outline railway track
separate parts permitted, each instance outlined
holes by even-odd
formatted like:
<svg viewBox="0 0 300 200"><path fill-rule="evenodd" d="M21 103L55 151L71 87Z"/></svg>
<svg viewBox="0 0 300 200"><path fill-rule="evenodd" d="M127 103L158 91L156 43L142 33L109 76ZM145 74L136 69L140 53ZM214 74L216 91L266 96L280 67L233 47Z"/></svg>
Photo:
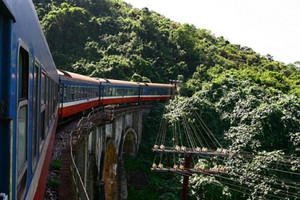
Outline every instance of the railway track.
<svg viewBox="0 0 300 200"><path fill-rule="evenodd" d="M77 124L80 119L76 119L65 123L58 127L56 131L55 139L53 148L52 153L50 165L48 173L47 184L45 192L44 200L57 200L61 199L66 200L74 200L72 192L70 177L70 147L69 149L70 133L77 128Z"/></svg>

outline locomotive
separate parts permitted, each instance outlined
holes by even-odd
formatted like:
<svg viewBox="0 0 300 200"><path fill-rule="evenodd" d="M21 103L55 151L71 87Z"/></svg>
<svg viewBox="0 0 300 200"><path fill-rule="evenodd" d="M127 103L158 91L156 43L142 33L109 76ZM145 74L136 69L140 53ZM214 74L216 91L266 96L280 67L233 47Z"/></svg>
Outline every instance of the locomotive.
<svg viewBox="0 0 300 200"><path fill-rule="evenodd" d="M64 119L92 108L109 104L120 104L133 102L137 103L158 100L167 100L171 98L175 86L168 84L142 83L89 77L57 69L53 60L33 4L31 0L0 0L0 200L5 199L19 200L28 199L43 199L54 138L58 120Z"/></svg>

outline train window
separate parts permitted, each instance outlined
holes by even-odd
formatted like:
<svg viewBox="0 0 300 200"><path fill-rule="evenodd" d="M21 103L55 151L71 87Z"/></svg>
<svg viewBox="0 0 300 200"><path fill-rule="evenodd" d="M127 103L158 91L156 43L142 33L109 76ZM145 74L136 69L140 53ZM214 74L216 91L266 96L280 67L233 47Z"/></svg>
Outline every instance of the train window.
<svg viewBox="0 0 300 200"><path fill-rule="evenodd" d="M104 96L109 96L109 89L110 88L106 87L104 89Z"/></svg>
<svg viewBox="0 0 300 200"><path fill-rule="evenodd" d="M47 127L49 126L51 120L50 116L51 112L51 79L47 76L47 98L48 96L47 101L47 118L46 122L48 126ZM46 134L48 133L47 131Z"/></svg>
<svg viewBox="0 0 300 200"><path fill-rule="evenodd" d="M77 85L75 88L75 100L78 100L79 96L78 95L78 89L79 89Z"/></svg>
<svg viewBox="0 0 300 200"><path fill-rule="evenodd" d="M55 86L56 84L55 97L55 101L56 99L55 104L55 108L54 113L55 111L57 106L59 101L60 101L59 92L58 94L59 90L59 86L60 87L56 82Z"/></svg>
<svg viewBox="0 0 300 200"><path fill-rule="evenodd" d="M41 104L45 104L45 91L46 93L45 88L45 75L44 71L41 75Z"/></svg>
<svg viewBox="0 0 300 200"><path fill-rule="evenodd" d="M98 88L93 89L95 90L94 93L95 94L94 97L98 97Z"/></svg>
<svg viewBox="0 0 300 200"><path fill-rule="evenodd" d="M49 85L50 83L49 78L50 77L46 76L46 82L45 89L46 93L45 98L46 98L46 102L45 105L46 103L45 115L45 119L46 127L48 127L49 119L49 113L48 115L49 111L49 98L50 100ZM46 134L48 133L46 132L45 132Z"/></svg>
<svg viewBox="0 0 300 200"><path fill-rule="evenodd" d="M51 115L52 117L53 105L53 80L49 79L50 81L50 83L49 88L50 86L49 91L50 95L49 100L49 120L50 122L52 118Z"/></svg>
<svg viewBox="0 0 300 200"><path fill-rule="evenodd" d="M63 86L64 85L60 84L59 91L59 97L61 98L63 95Z"/></svg>
<svg viewBox="0 0 300 200"><path fill-rule="evenodd" d="M40 121L40 129L39 142L39 146L41 152L41 150L44 142L45 136L45 109L41 112Z"/></svg>
<svg viewBox="0 0 300 200"><path fill-rule="evenodd" d="M70 100L71 95L70 94L71 90L71 86L69 85L67 89L68 93L67 91L67 102L71 101Z"/></svg>
<svg viewBox="0 0 300 200"><path fill-rule="evenodd" d="M45 114L45 128L47 127L47 123L48 119L47 115L48 111L48 95L49 97L48 88L48 83L49 85L47 76L45 73L45 85L44 89L45 93L45 112L44 110Z"/></svg>
<svg viewBox="0 0 300 200"><path fill-rule="evenodd" d="M49 118L48 123L49 125L51 120L52 104L52 81L49 77L48 88L48 95L49 93L48 98L48 120Z"/></svg>
<svg viewBox="0 0 300 200"><path fill-rule="evenodd" d="M87 99L87 89L89 88L85 87L84 88L84 98Z"/></svg>
<svg viewBox="0 0 300 200"><path fill-rule="evenodd" d="M50 118L49 116L49 121L51 121L52 117L51 117L53 113L53 80L50 79L50 86L49 84L50 89L49 94L50 92L49 105L49 114Z"/></svg>
<svg viewBox="0 0 300 200"><path fill-rule="evenodd" d="M55 113L58 101L60 100L58 100L58 96L60 89L59 91L59 87L55 82L54 84L54 100L53 113Z"/></svg>
<svg viewBox="0 0 300 200"><path fill-rule="evenodd" d="M78 86L78 100L82 99L81 98L81 88L82 87Z"/></svg>
<svg viewBox="0 0 300 200"><path fill-rule="evenodd" d="M63 101L64 102L66 102L67 98L67 86L65 84L64 89L64 91L63 96L64 94Z"/></svg>
<svg viewBox="0 0 300 200"><path fill-rule="evenodd" d="M77 86L77 99L80 100L80 86Z"/></svg>
<svg viewBox="0 0 300 200"><path fill-rule="evenodd" d="M27 124L28 126L28 107L24 100L20 106L18 114L17 145L17 165L18 181L17 179L18 184L17 189L17 193L18 199L21 199L24 194L26 186L27 174L27 145L28 129Z"/></svg>
<svg viewBox="0 0 300 200"><path fill-rule="evenodd" d="M18 75L19 77L19 81L18 85L19 87L18 91L19 99L27 99L28 97L28 88L29 70L29 55L27 51L22 48L20 48L19 57L19 71Z"/></svg>
<svg viewBox="0 0 300 200"><path fill-rule="evenodd" d="M41 104L40 119L40 123L39 140L39 147L40 151L41 151L43 144L45 136L45 122L46 98L46 76L45 72L42 72L41 77L41 88L40 86L41 94Z"/></svg>
<svg viewBox="0 0 300 200"><path fill-rule="evenodd" d="M36 63L34 67L33 78L33 122L32 141L32 169L33 171L36 163L37 153L37 125L38 119L37 121L38 115L37 117L38 103L38 85L39 81L38 77L38 63Z"/></svg>
<svg viewBox="0 0 300 200"><path fill-rule="evenodd" d="M70 100L73 101L74 101L74 96L75 98L74 93L74 86L71 86L70 89Z"/></svg>
<svg viewBox="0 0 300 200"><path fill-rule="evenodd" d="M55 110L54 112L55 108L56 101L55 94L55 83L56 82L52 81L52 114L54 114Z"/></svg>
<svg viewBox="0 0 300 200"><path fill-rule="evenodd" d="M18 106L17 137L16 146L17 156L16 160L17 160L16 164L17 172L17 198L20 199L23 197L25 191L27 179L27 153L28 123L28 101L29 65L29 55L27 51L21 47L19 53L18 77L18 100L19 98Z"/></svg>

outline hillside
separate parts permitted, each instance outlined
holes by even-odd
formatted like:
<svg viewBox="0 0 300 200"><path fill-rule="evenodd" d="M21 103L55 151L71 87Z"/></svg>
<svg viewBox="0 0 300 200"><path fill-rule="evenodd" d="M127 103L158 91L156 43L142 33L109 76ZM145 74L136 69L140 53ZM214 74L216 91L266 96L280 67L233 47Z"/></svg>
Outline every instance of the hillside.
<svg viewBox="0 0 300 200"><path fill-rule="evenodd" d="M189 107L197 108L199 114L218 140L225 148L239 152L252 152L253 158L249 160L244 160L233 157L223 161L236 177L236 181L250 187L250 192L242 187L235 191L220 179L203 176L193 176L192 183L193 199L257 199L261 198L272 199L270 195L276 195L279 199L287 197L287 193L300 197L299 190L292 187L300 188L299 178L300 170L300 62L286 65L273 59L271 55L260 55L249 47L233 44L222 37L216 37L209 30L199 29L189 24L179 24L145 8L141 10L133 8L129 5L119 0L99 0L95 1L75 0L34 0L46 36L55 61L59 68L91 76L137 81L166 83L171 79L178 79L182 82L179 88L180 97L170 103L181 108L184 114ZM160 177L149 170L152 160L149 150L154 141L153 130L154 124L159 124L159 120L162 114L163 106L158 106L150 118L143 138L144 142L140 152L142 156L135 160L131 160L128 168L148 175L148 188L143 188L135 191L133 186L129 191L129 199L180 199L179 185L173 181L175 177ZM273 165L277 162L286 160L287 156L294 162L287 165ZM265 167L288 172L283 174L266 171ZM283 185L275 187L274 179L282 181ZM296 183L291 187L290 182ZM291 173L297 173L292 177ZM135 168L142 165L140 169Z"/></svg>

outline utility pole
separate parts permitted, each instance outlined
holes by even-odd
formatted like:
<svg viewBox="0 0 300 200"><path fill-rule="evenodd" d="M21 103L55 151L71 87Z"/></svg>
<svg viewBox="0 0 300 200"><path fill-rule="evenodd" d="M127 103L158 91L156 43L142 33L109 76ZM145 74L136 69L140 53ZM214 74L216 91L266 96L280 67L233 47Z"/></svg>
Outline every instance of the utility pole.
<svg viewBox="0 0 300 200"><path fill-rule="evenodd" d="M182 200L188 200L188 189L189 179L189 175L182 175L184 176L183 178L182 193ZM185 163L184 168L186 169L190 168L191 162L191 156L193 155L186 154L185 157Z"/></svg>
<svg viewBox="0 0 300 200"><path fill-rule="evenodd" d="M179 94L177 92L177 85L181 82L178 80L174 80L170 79L169 81L172 86L173 84L175 88L174 88L172 96L173 100L175 97L175 95Z"/></svg>

